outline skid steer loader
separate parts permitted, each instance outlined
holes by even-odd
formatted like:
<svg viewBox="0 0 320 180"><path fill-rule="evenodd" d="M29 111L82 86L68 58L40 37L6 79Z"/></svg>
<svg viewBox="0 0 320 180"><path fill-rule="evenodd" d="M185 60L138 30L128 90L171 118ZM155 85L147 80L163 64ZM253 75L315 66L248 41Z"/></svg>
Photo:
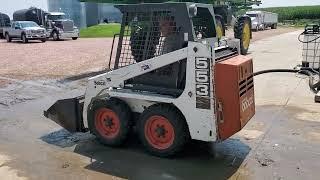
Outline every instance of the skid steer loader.
<svg viewBox="0 0 320 180"><path fill-rule="evenodd" d="M147 151L156 156L166 157L178 153L190 139L199 140L209 142L223 141L242 129L255 113L253 73L253 63L250 57L240 55L239 39L226 39L219 41L215 29L215 17L212 5L195 3L147 3L134 5L115 5L123 14L123 18L115 57L110 64L111 71L89 78L87 88L84 96L69 99L59 100L43 114L71 132L79 132L90 131L104 144L117 147L123 143L134 126L141 141Z"/></svg>

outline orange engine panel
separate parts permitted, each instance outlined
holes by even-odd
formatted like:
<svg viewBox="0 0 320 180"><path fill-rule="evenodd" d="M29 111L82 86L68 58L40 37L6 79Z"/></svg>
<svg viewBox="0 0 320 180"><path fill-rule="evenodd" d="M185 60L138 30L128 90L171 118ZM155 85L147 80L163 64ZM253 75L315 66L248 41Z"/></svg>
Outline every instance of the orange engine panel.
<svg viewBox="0 0 320 180"><path fill-rule="evenodd" d="M250 119L254 116L255 112L254 86L253 77L253 65L252 58L245 56L240 55L220 62L216 64L215 69L215 79L216 95L218 107L218 123L217 121L218 128L219 138L223 140L226 139L242 129Z"/></svg>

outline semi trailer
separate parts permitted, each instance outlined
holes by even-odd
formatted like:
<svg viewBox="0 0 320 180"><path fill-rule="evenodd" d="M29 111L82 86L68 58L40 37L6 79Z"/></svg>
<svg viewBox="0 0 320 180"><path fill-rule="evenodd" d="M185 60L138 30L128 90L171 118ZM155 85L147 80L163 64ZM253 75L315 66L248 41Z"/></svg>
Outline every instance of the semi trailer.
<svg viewBox="0 0 320 180"><path fill-rule="evenodd" d="M277 28L278 20L278 14L270 12L262 11L249 11L245 13L251 18L251 23L252 23L251 27L252 29L257 31L261 30L265 30L267 28L271 27L271 29L275 29Z"/></svg>
<svg viewBox="0 0 320 180"><path fill-rule="evenodd" d="M10 27L11 23L10 25L10 17L8 15L1 13L0 14L0 39L4 38L5 37L4 30L3 32L4 28Z"/></svg>

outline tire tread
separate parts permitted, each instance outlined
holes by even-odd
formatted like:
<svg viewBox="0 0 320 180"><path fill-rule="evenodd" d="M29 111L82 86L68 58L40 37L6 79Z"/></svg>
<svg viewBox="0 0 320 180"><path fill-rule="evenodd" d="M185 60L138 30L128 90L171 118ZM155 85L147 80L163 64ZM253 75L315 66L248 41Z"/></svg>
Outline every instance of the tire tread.
<svg viewBox="0 0 320 180"><path fill-rule="evenodd" d="M234 37L238 39L240 39L240 50L242 55L246 55L248 50L249 49L244 49L243 45L242 36L243 31L245 23L249 23L250 27L250 31L251 31L251 27L250 22L247 18L243 17L239 17L241 18L237 18L237 19L234 26Z"/></svg>
<svg viewBox="0 0 320 180"><path fill-rule="evenodd" d="M185 119L182 114L179 110L173 106L166 104L157 104L149 107L144 111L140 118L138 122L138 128L140 139L147 151L153 155L161 157L169 157L174 155L183 150L185 144L189 141L190 137L189 129L185 120ZM145 136L144 129L147 119L154 115L158 115L166 117L170 122L173 126L175 131L175 138L172 146L165 150L160 150L153 147L149 144Z"/></svg>
<svg viewBox="0 0 320 180"><path fill-rule="evenodd" d="M130 108L127 104L120 100L116 99L112 99L108 100L96 100L92 105L91 110L88 111L88 123L89 129L97 138L101 143L106 145L113 146L119 146L123 144L127 138L129 132L130 132L131 128L130 124L131 118L131 112ZM120 120L120 130L119 134L116 138L110 139L106 139L98 133L98 132L95 128L95 110L96 110L104 107L108 108L114 111L118 116Z"/></svg>

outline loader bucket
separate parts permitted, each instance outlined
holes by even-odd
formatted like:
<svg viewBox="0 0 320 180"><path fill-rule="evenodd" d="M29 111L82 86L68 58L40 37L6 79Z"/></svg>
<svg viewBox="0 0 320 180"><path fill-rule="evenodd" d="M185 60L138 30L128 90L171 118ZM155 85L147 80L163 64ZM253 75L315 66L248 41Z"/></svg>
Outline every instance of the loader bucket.
<svg viewBox="0 0 320 180"><path fill-rule="evenodd" d="M82 111L83 107L83 103L80 103L81 98L83 99L82 95L81 97L66 99L59 100L51 106L48 110L44 111L44 116L52 120L70 132L85 132L86 130L84 127L83 122Z"/></svg>

